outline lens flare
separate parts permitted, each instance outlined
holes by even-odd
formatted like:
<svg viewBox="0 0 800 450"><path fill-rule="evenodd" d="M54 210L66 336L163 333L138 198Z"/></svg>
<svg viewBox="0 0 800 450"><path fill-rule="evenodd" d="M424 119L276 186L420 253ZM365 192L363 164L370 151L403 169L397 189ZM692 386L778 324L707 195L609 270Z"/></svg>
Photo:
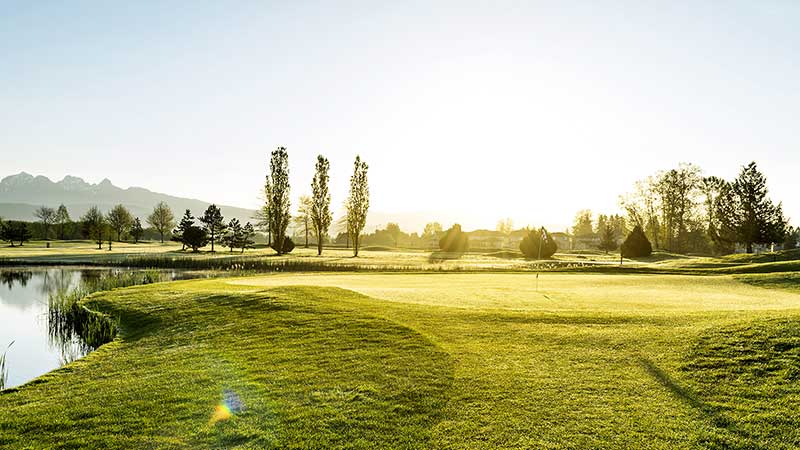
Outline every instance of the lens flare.
<svg viewBox="0 0 800 450"><path fill-rule="evenodd" d="M215 406L214 411L209 421L209 425L213 425L221 421L225 421L231 418L235 414L244 410L244 406L238 394L231 390L227 389L223 391L223 399L221 403Z"/></svg>

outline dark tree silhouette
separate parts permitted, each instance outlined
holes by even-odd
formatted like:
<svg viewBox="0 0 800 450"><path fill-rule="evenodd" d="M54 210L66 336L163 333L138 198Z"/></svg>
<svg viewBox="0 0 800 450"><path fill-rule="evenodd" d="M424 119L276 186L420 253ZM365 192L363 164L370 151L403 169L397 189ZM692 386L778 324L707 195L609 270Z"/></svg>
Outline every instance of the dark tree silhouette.
<svg viewBox="0 0 800 450"><path fill-rule="evenodd" d="M279 251L276 247L276 243L271 244L271 248L279 254L287 254L292 252L295 247L294 242L288 236L284 236L283 243L283 248Z"/></svg>
<svg viewBox="0 0 800 450"><path fill-rule="evenodd" d="M652 252L652 246L641 226L637 225L629 234L621 246L621 255L624 257L644 257L649 256Z"/></svg>
<svg viewBox="0 0 800 450"><path fill-rule="evenodd" d="M30 240L32 236L27 223L20 221L5 221L0 226L0 239L9 242L13 248L15 246L15 242L19 242L19 246L23 246L24 243Z"/></svg>
<svg viewBox="0 0 800 450"><path fill-rule="evenodd" d="M208 235L204 228L192 225L183 230L183 241L187 247L191 248L193 252L197 252L199 248L206 246L208 243Z"/></svg>
<svg viewBox="0 0 800 450"><path fill-rule="evenodd" d="M183 241L183 234L185 230L189 227L194 225L194 219L195 219L192 215L190 210L186 208L184 215L181 220L177 227L173 230L172 235L172 240L182 243L182 250L186 250L186 245Z"/></svg>
<svg viewBox="0 0 800 450"><path fill-rule="evenodd" d="M243 238L243 228L238 219L234 218L228 224L226 233L222 238L222 242L224 246L229 247L231 253L235 248L239 248L241 242Z"/></svg>
<svg viewBox="0 0 800 450"><path fill-rule="evenodd" d="M525 235L520 243L520 250L527 259L549 259L557 252L557 245L545 228L543 226L538 230L532 229Z"/></svg>

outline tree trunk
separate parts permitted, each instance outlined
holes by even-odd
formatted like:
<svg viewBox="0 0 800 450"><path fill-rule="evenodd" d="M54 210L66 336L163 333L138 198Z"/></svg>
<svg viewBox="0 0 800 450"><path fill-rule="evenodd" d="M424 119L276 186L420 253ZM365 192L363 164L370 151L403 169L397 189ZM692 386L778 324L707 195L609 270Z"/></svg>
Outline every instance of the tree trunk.
<svg viewBox="0 0 800 450"><path fill-rule="evenodd" d="M309 233L308 220L307 216L304 220L305 224L305 248L308 248L309 246Z"/></svg>
<svg viewBox="0 0 800 450"><path fill-rule="evenodd" d="M163 245L164 241L164 233L162 232L160 232L161 242Z"/></svg>
<svg viewBox="0 0 800 450"><path fill-rule="evenodd" d="M353 245L354 253L354 257L358 257L359 247L359 236L357 235L356 234L353 238Z"/></svg>
<svg viewBox="0 0 800 450"><path fill-rule="evenodd" d="M747 242L746 247L746 249L747 253L753 253L753 243L751 242Z"/></svg>

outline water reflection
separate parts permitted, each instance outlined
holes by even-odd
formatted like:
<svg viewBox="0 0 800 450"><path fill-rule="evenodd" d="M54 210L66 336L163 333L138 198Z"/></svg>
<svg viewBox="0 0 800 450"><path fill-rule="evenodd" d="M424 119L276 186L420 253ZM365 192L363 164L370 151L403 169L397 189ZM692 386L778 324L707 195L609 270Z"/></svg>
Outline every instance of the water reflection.
<svg viewBox="0 0 800 450"><path fill-rule="evenodd" d="M8 374L6 388L22 384L36 377L80 358L115 336L115 325L110 321L76 305L75 301L90 291L141 283L143 277L150 277L146 281L153 282L155 277L166 280L192 278L191 273L172 271L161 271L157 272L138 270L58 267L60 268L0 268L0 349L5 349L9 342L16 341L13 347L8 351L5 363ZM128 274L151 274L132 277Z"/></svg>

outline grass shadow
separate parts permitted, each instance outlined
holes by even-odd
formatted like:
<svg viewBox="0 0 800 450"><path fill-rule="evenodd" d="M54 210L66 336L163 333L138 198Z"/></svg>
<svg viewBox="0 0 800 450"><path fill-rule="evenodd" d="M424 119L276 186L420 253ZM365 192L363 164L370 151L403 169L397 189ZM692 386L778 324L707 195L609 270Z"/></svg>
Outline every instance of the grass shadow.
<svg viewBox="0 0 800 450"><path fill-rule="evenodd" d="M749 433L737 426L737 424L724 415L720 409L706 402L689 388L682 385L650 360L642 356L638 356L637 362L645 371L649 375L678 398L696 410L700 411L711 424L716 428L731 433L746 443L742 445L737 445L731 442L720 443L726 448L764 448L752 439Z"/></svg>

